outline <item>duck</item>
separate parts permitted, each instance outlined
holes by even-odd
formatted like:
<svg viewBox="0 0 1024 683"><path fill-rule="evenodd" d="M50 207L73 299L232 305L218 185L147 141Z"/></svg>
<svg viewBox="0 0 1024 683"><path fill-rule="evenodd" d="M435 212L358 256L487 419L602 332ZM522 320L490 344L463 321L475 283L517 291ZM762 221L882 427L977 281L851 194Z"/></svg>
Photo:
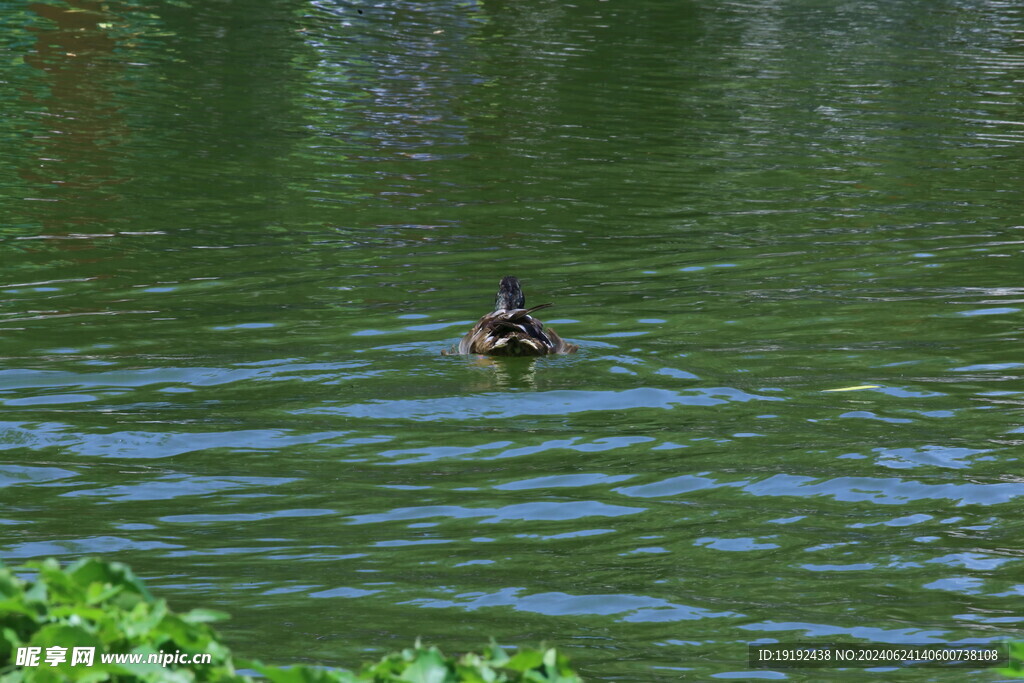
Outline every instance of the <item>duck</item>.
<svg viewBox="0 0 1024 683"><path fill-rule="evenodd" d="M483 316L447 355L464 354L483 354L493 356L539 356L577 352L578 345L566 342L552 329L546 329L543 323L531 314L536 311L550 307L551 303L542 304L529 308L525 308L525 298L519 280L513 276L506 276L501 279L495 299L494 310Z"/></svg>

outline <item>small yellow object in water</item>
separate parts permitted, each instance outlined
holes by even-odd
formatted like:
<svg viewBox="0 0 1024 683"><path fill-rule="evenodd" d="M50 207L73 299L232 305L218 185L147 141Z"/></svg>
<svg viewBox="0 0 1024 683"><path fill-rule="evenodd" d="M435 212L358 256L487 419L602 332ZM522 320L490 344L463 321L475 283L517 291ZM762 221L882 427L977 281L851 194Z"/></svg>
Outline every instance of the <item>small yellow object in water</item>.
<svg viewBox="0 0 1024 683"><path fill-rule="evenodd" d="M822 390L828 392L840 392L880 388L880 385L858 385L860 386L847 387L843 388L830 389Z"/></svg>

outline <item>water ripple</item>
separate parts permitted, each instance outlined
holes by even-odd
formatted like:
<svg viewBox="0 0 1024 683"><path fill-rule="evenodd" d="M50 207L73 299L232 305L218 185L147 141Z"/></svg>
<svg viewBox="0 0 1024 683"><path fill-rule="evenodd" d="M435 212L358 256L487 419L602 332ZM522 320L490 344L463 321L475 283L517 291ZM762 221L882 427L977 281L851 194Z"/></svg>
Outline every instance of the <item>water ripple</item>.
<svg viewBox="0 0 1024 683"><path fill-rule="evenodd" d="M463 506L447 505L422 506L399 508L382 513L354 515L348 518L351 524L365 524L445 517L461 519L483 518L480 523L498 523L508 521L560 521L580 519L590 517L617 517L642 513L645 508L629 507L603 503L596 501L579 500L570 503L550 502L541 502L514 504L498 508L471 508Z"/></svg>
<svg viewBox="0 0 1024 683"><path fill-rule="evenodd" d="M501 607L510 607L518 611L531 612L553 616L582 615L621 615L620 619L625 622L669 622L687 620L720 618L738 616L734 613L726 611L717 612L703 608L675 604L662 599L630 594L610 594L576 595L560 592L537 593L522 595L527 589L509 587L490 593L469 593L460 595L451 600L425 599L414 600L409 603L428 608L440 608L457 607L470 611L486 608Z"/></svg>
<svg viewBox="0 0 1024 683"><path fill-rule="evenodd" d="M584 412L613 410L618 411L640 408L671 409L675 406L699 407L720 405L732 401L783 401L783 397L759 395L728 387L718 387L709 389L698 389L686 394L659 388L639 388L620 391L591 391L565 390L519 394L483 394L435 399L423 399L378 401L348 406L328 406L297 411L301 414L334 414L363 418L398 418L414 420L466 420L484 418L503 418L554 414L565 415Z"/></svg>

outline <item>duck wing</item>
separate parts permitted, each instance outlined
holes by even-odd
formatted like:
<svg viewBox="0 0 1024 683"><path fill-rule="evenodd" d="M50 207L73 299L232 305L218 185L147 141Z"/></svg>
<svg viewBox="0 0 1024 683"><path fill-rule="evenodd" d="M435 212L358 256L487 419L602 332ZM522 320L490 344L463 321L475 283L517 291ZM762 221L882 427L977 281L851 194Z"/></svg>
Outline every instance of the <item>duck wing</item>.
<svg viewBox="0 0 1024 683"><path fill-rule="evenodd" d="M478 353L496 355L547 355L553 345L546 333L542 322L532 317L529 312L551 305L546 304L528 309L520 309L495 311L486 315L460 340L457 352L467 354Z"/></svg>
<svg viewBox="0 0 1024 683"><path fill-rule="evenodd" d="M513 332L518 330L531 335L544 336L544 324L530 315L534 311L549 307L553 304L548 303L536 306L529 309L517 309L496 313L490 323L493 328Z"/></svg>

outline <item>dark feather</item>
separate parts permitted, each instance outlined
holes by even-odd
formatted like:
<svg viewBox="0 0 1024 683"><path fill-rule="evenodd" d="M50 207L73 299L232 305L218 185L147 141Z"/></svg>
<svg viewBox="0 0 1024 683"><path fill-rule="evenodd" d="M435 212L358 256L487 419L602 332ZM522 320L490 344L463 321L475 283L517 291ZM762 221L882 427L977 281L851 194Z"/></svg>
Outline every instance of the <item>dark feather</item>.
<svg viewBox="0 0 1024 683"><path fill-rule="evenodd" d="M550 307L550 302L529 308L498 309L482 317L451 352L461 354L484 354L500 356L534 356L576 352L579 346L564 341L551 329L546 330L543 323L530 314L535 311ZM518 303L525 301L520 292L518 280L510 276L503 279L496 305L500 306L505 301L514 300ZM512 297L502 294L507 290L513 290L517 296Z"/></svg>

